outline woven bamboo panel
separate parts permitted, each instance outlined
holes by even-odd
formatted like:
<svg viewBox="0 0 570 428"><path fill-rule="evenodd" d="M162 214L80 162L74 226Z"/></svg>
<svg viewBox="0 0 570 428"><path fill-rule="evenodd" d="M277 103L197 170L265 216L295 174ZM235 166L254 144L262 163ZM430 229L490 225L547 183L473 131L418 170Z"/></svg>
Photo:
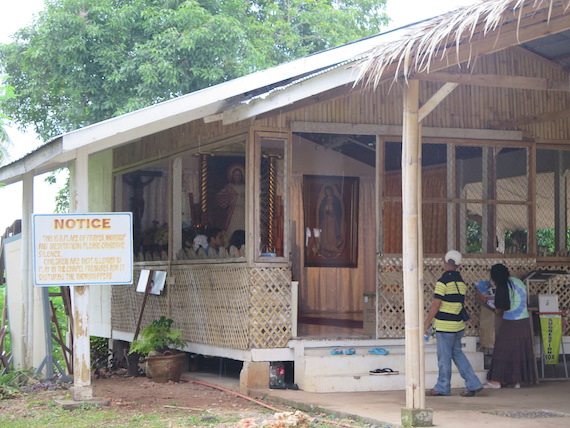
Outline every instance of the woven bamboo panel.
<svg viewBox="0 0 570 428"><path fill-rule="evenodd" d="M183 266L172 266L167 277L175 282L167 284L161 296L149 295L144 312L141 328L163 315L174 319L174 327L182 329L184 339L192 343L199 343L235 349L268 348L283 347L291 337L291 285L290 270L282 268L249 268L244 265L209 265ZM113 286L112 303L112 328L119 331L134 332L142 303L143 293L137 293L134 286ZM144 266L148 269L165 270L165 266ZM135 284L140 273L140 267L136 267Z"/></svg>
<svg viewBox="0 0 570 428"><path fill-rule="evenodd" d="M291 273L289 269L283 268L252 268L250 272L251 304L249 313L250 317L250 329L251 348L271 348L284 347L291 338Z"/></svg>
<svg viewBox="0 0 570 428"><path fill-rule="evenodd" d="M380 338L403 338L405 329L404 314L402 259L398 257L379 257L378 264L378 288L377 292L378 310L378 330ZM475 298L475 293L473 287L473 282L488 280L491 266L497 263L504 263L509 269L512 276L523 277L529 272L536 269L536 259L490 259L464 259L462 263L461 274L468 287L465 305L471 317L467 324L465 336L478 336L479 325L480 307ZM424 260L424 307L426 315L431 304L435 284L443 272L441 259L430 258Z"/></svg>

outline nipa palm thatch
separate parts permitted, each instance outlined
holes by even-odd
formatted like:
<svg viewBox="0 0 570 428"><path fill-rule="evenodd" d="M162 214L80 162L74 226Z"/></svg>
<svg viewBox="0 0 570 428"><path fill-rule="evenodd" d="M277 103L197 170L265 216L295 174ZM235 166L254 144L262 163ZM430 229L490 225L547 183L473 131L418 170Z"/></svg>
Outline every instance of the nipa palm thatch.
<svg viewBox="0 0 570 428"><path fill-rule="evenodd" d="M553 17L568 13L570 3L566 0L490 0L477 3L410 27L407 35L396 41L391 41L376 47L362 61L361 72L358 80L374 87L378 86L381 81L389 78L388 74L393 75L394 80L401 78L406 79L416 73L434 71L432 65L434 61L444 61L446 66L456 65L469 68L473 65L479 52L470 45L472 41L488 37L499 39L501 35L501 29L508 25L515 25L518 39L518 32L525 20L541 19L548 24ZM467 49L467 56L459 55Z"/></svg>

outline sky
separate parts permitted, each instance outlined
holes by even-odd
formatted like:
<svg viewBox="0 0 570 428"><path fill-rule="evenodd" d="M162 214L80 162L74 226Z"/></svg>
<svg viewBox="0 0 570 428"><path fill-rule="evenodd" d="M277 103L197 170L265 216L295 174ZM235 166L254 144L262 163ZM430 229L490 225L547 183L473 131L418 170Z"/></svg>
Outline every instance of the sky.
<svg viewBox="0 0 570 428"><path fill-rule="evenodd" d="M384 30L396 28L439 15L462 6L474 3L479 0L387 0L387 13L392 19L390 26ZM31 24L35 15L44 8L44 0L20 0L7 2L2 5L2 13L0 13L0 43L10 43L10 36L18 30ZM0 199L2 206L0 213L0 233L17 219L21 218L22 208L22 188L21 183L17 183L0 188ZM37 176L34 182L36 197L34 201L34 213L53 213L55 205L55 196L59 186L49 186L44 183L44 176ZM16 160L38 147L42 143L35 138L32 132L23 133L14 128L9 128L8 133L13 142L13 147L9 150L11 161ZM63 182L64 177L60 176L58 180L58 185Z"/></svg>

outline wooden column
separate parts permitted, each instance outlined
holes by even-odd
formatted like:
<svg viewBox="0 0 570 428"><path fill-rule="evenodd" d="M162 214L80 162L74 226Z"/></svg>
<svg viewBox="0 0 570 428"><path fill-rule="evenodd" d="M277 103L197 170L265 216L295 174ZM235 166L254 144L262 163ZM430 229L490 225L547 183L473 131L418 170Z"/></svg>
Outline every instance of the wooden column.
<svg viewBox="0 0 570 428"><path fill-rule="evenodd" d="M421 124L418 124L417 161L418 168L416 192L418 207L417 227L418 263L418 286L417 290L418 302L418 323L419 333L417 338L419 351L418 354L419 364L419 377L418 388L420 392L418 395L419 401L418 405L420 409L425 407L425 365L424 348L423 331L422 327L425 314L424 305L424 289L423 252L423 230L422 223L423 217L422 194L422 139Z"/></svg>
<svg viewBox="0 0 570 428"><path fill-rule="evenodd" d="M406 358L405 362L406 380L406 406L411 409L420 409L422 391L420 387L420 365L419 358L420 328L418 300L419 280L419 247L421 243L418 234L418 220L421 196L417 186L422 166L418 162L419 144L419 125L418 120L419 98L419 82L411 79L404 88L403 127L402 170L403 247L403 267Z"/></svg>
<svg viewBox="0 0 570 428"><path fill-rule="evenodd" d="M421 219L421 146L419 118L419 81L410 79L404 89L403 112L402 165L403 249L403 271L405 331L406 408L402 408L402 426L430 426L432 421L432 410L424 409L425 401L424 379L425 375L423 345L423 320L425 315L423 305L423 285L423 244L420 225Z"/></svg>
<svg viewBox="0 0 570 428"><path fill-rule="evenodd" d="M89 400L93 398L90 374L90 345L89 322L89 286L72 286L72 292L74 335L73 350L74 382L72 398L77 401ZM72 211L78 213L88 213L88 155L86 151L78 150L77 157L73 166L72 173L74 188Z"/></svg>
<svg viewBox="0 0 570 428"><path fill-rule="evenodd" d="M22 202L22 213L21 234L22 232L21 263L22 274L21 276L23 291L22 295L24 302L22 306L23 333L25 334L22 352L23 362L24 368L29 368L34 367L33 349L34 335L34 294L32 264L32 235L31 216L33 212L33 173L27 173L23 175Z"/></svg>

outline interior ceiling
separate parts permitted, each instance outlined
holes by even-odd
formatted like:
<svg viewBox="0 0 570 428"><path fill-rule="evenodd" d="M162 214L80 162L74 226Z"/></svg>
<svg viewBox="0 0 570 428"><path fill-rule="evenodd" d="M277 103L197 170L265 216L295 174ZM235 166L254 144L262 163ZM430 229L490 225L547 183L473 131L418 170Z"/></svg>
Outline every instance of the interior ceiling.
<svg viewBox="0 0 570 428"><path fill-rule="evenodd" d="M525 43L521 46L551 61L564 67L567 71L570 70L570 29L556 34L551 35Z"/></svg>

